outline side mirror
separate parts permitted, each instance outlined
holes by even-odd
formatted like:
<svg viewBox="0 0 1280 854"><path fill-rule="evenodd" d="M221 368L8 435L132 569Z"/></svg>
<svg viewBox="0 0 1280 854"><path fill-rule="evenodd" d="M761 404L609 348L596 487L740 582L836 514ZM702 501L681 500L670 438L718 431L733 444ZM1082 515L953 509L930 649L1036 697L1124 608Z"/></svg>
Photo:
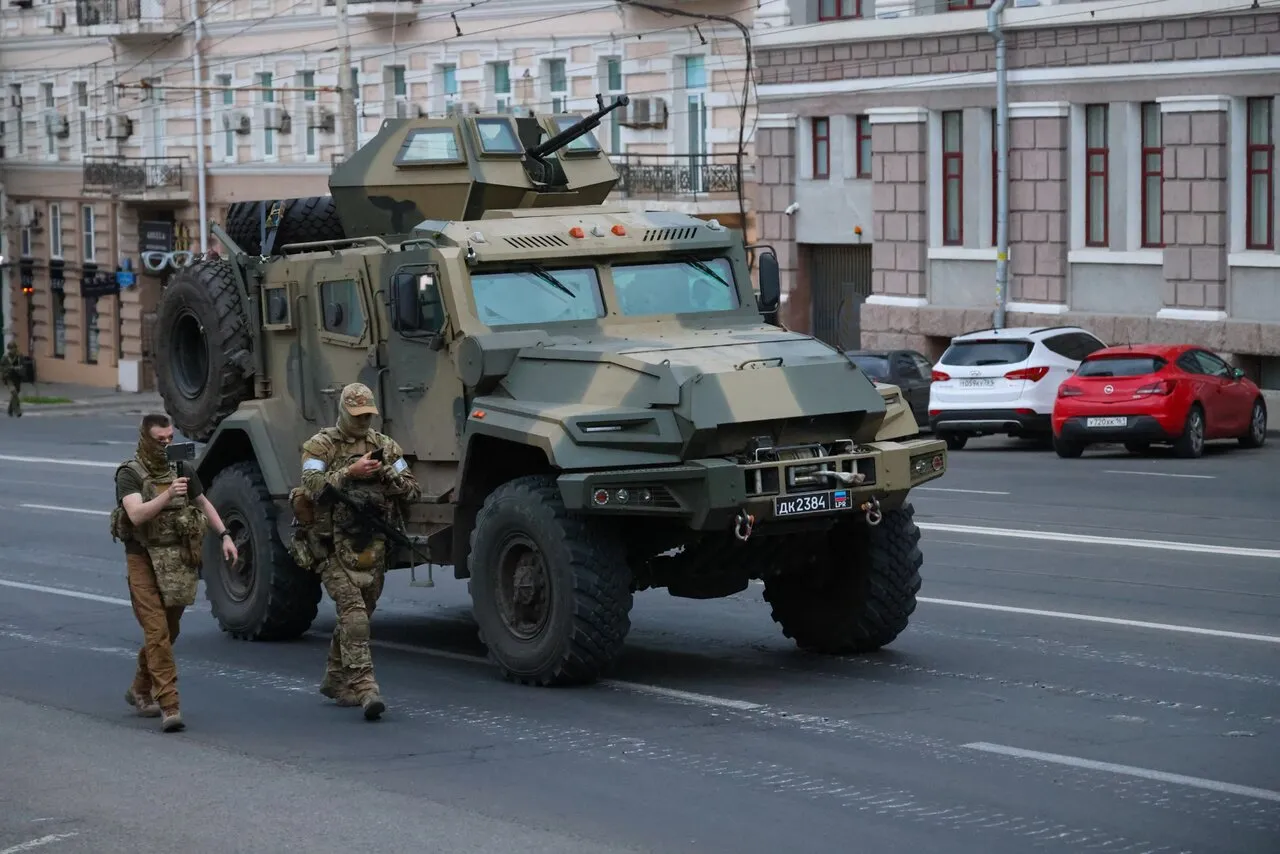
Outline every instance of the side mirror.
<svg viewBox="0 0 1280 854"><path fill-rule="evenodd" d="M765 252L760 255L758 260L759 270L759 296L757 300L757 304L760 311L770 323L776 324L776 315L780 301L780 278L777 257L773 252Z"/></svg>
<svg viewBox="0 0 1280 854"><path fill-rule="evenodd" d="M418 299L418 277L410 273L399 273L394 276L392 289L393 293L392 312L394 329L399 332L419 330L422 325L422 314Z"/></svg>
<svg viewBox="0 0 1280 854"><path fill-rule="evenodd" d="M1244 378L1245 374L1244 370L1240 368L1234 368L1232 371L1232 375L1233 379L1238 380Z"/></svg>

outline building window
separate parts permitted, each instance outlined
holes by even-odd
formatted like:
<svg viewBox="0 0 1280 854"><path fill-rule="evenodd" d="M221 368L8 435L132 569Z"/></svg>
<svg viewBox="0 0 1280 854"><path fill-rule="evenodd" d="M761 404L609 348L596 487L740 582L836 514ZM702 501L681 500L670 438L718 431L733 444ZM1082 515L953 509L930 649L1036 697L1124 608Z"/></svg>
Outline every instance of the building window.
<svg viewBox="0 0 1280 854"><path fill-rule="evenodd" d="M1163 177L1162 117L1159 105L1155 103L1144 103L1141 107L1142 112L1141 221L1142 238L1141 245L1148 248L1164 247L1162 222L1163 210L1163 199L1162 195Z"/></svg>
<svg viewBox="0 0 1280 854"><path fill-rule="evenodd" d="M812 143L813 175L815 179L829 179L830 163L830 156L829 119L825 117L812 118Z"/></svg>
<svg viewBox="0 0 1280 854"><path fill-rule="evenodd" d="M217 85L222 88L222 104L228 112L234 107L235 99L235 93L232 88L232 76L228 74L219 74L217 78ZM228 160L234 160L236 156L236 135L234 129L225 129L224 134L224 158Z"/></svg>
<svg viewBox="0 0 1280 854"><path fill-rule="evenodd" d="M49 206L50 259L63 259L63 241L61 215L61 209L59 204L54 203Z"/></svg>
<svg viewBox="0 0 1280 854"><path fill-rule="evenodd" d="M1108 247L1108 149L1107 144L1108 122L1108 105L1086 105L1086 130L1085 245L1091 247Z"/></svg>
<svg viewBox="0 0 1280 854"><path fill-rule="evenodd" d="M963 190L962 111L947 111L942 113L942 123L943 225L943 245L963 245Z"/></svg>
<svg viewBox="0 0 1280 854"><path fill-rule="evenodd" d="M262 90L259 94L261 103L265 104L274 103L274 91L272 90L273 76L271 72L260 72L259 77L259 84ZM275 157L275 130L270 127L263 127L263 153L265 157Z"/></svg>
<svg viewBox="0 0 1280 854"><path fill-rule="evenodd" d="M510 95L511 91L508 62L502 61L491 64L494 83L493 90L495 97L495 113L507 113L510 106Z"/></svg>
<svg viewBox="0 0 1280 854"><path fill-rule="evenodd" d="M553 59L548 62L549 89L551 102L551 110L553 114L565 113L567 109L567 86L566 63L565 59Z"/></svg>
<svg viewBox="0 0 1280 854"><path fill-rule="evenodd" d="M51 292L54 333L53 345L54 349L53 354L55 358L65 358L66 350L66 317L65 292L63 288L53 288Z"/></svg>
<svg viewBox="0 0 1280 854"><path fill-rule="evenodd" d="M991 189L992 193L991 200L991 242L992 246L998 247L998 229L999 221L998 190L999 186L998 157L998 110L992 108L990 112L991 120L990 124L991 132L991 149L990 153L992 182Z"/></svg>
<svg viewBox="0 0 1280 854"><path fill-rule="evenodd" d="M304 90L303 99L306 104L316 104L318 99L315 87L315 71L300 71L301 85ZM312 126L312 122L308 121L306 131L306 154L310 157L316 156L318 152L317 137L317 128Z"/></svg>
<svg viewBox="0 0 1280 854"><path fill-rule="evenodd" d="M857 146L857 161L856 165L858 178L870 178L872 173L872 136L869 116L861 115L855 117L855 122Z"/></svg>
<svg viewBox="0 0 1280 854"><path fill-rule="evenodd" d="M1274 150L1273 127L1273 98L1249 98L1247 102L1246 231L1246 250L1274 250Z"/></svg>
<svg viewBox="0 0 1280 854"><path fill-rule="evenodd" d="M948 11L968 10L986 8L991 7L991 0L948 0Z"/></svg>
<svg viewBox="0 0 1280 854"><path fill-rule="evenodd" d="M82 238L83 261L89 264L96 264L96 225L94 208L90 205L82 205Z"/></svg>
<svg viewBox="0 0 1280 854"><path fill-rule="evenodd" d="M858 18L862 16L861 8L862 0L820 0L818 19L820 21Z"/></svg>

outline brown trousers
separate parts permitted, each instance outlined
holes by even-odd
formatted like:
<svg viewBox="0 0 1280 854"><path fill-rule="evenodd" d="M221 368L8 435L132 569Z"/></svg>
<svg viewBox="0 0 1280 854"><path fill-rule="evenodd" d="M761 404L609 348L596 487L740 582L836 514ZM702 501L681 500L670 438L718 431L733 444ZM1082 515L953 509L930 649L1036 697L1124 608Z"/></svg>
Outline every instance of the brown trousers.
<svg viewBox="0 0 1280 854"><path fill-rule="evenodd" d="M172 648L179 634L180 620L184 611L182 607L165 608L149 555L127 553L127 578L134 614L143 631L143 644L138 653L137 666L132 685L135 696L140 704L152 696L165 712L179 709L176 666Z"/></svg>

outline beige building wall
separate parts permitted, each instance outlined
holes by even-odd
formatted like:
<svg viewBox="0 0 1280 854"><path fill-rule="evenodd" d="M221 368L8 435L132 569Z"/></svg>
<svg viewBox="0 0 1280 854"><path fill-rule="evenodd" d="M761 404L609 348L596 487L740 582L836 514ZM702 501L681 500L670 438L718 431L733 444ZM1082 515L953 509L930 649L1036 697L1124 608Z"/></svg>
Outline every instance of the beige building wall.
<svg viewBox="0 0 1280 854"><path fill-rule="evenodd" d="M144 231L169 251L217 248L200 227L198 149L205 147L205 221L221 223L231 202L325 194L333 164L344 156L337 86L355 86L358 141L371 139L384 119L460 112L593 111L597 95L628 94L632 104L603 121L595 134L621 171L616 197L627 202L680 210L738 225L745 204L749 237L755 233L741 168L750 180L754 106L743 107L747 68L743 32L733 25L579 0L482 0L469 9L435 0L351 3L348 7L352 67L340 69L333 0L83 0L55 5L34 1L29 9L7 3L0 10L0 86L3 90L0 177L6 191L2 224L14 265L9 279L32 283L30 296L13 286L6 321L23 350L36 356L38 380L153 388L148 340L151 315L169 271L145 271L140 254ZM137 284L96 299L82 291L128 262ZM749 29L752 12L729 0L678 4L693 14L735 15ZM201 78L196 79L193 13L202 11ZM81 211L92 208L95 240L83 249ZM49 226L55 210L62 223L61 259ZM196 123L197 98L204 109L203 129ZM740 136L749 154L739 166Z"/></svg>
<svg viewBox="0 0 1280 854"><path fill-rule="evenodd" d="M1009 71L1009 277L1007 326L1081 324L1109 342L1187 341L1230 355L1257 380L1280 389L1280 196L1275 178L1275 143L1280 134L1280 11L1212 0L1157 0L1129 4L1085 0L1005 10ZM936 357L952 335L992 325L995 304L995 63L986 10L936 11L925 3L895 2L896 18L869 19L890 9L886 2L862 2L862 19L818 21L815 2L767 0L757 16L757 74L761 110L759 211L765 240L788 242L789 320L799 328L825 327L861 335L844 346L907 346ZM823 259L870 243L869 264L857 281L834 281ZM856 322L825 323L841 287L866 297Z"/></svg>

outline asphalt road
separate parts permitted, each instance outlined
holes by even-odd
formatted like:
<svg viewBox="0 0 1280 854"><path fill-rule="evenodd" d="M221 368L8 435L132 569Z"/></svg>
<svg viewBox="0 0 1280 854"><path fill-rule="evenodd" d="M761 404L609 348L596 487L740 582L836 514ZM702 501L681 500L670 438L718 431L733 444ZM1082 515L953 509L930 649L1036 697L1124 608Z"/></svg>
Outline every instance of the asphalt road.
<svg viewBox="0 0 1280 854"><path fill-rule="evenodd" d="M770 620L758 585L733 598L695 603L655 591L638 595L627 653L614 679L587 689L537 690L505 684L481 659L464 584L443 570L434 589L410 588L406 573L393 573L374 622L375 661L390 710L376 725L316 694L333 619L327 598L311 635L293 644L246 644L221 635L203 598L186 614L177 648L186 732L166 736L123 703L141 633L128 606L121 550L106 534L113 464L130 453L136 415L0 420L0 853L135 852L139 847L193 852L336 852L411 849L456 852L981 852L1280 852L1280 448L1214 447L1196 462L1097 450L1071 461L1003 439L980 440L953 454L950 475L915 496L926 561L921 604L907 633L878 656L823 659L798 653Z"/></svg>

